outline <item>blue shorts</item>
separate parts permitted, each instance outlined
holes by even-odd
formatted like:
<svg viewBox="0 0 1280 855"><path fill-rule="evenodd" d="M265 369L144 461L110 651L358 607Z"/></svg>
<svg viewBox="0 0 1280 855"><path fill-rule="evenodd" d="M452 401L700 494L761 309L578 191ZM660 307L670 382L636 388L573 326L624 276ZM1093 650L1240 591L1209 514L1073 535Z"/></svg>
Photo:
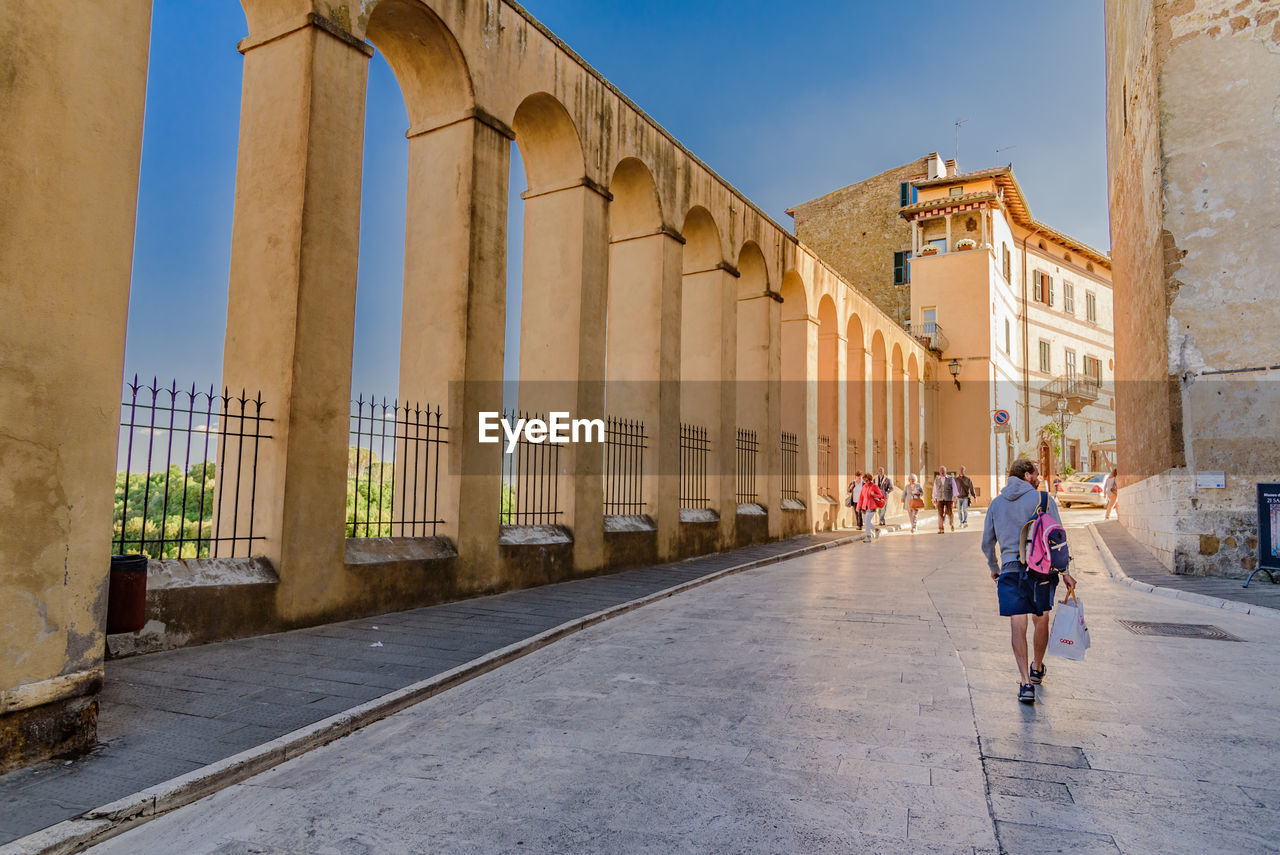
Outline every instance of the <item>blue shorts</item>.
<svg viewBox="0 0 1280 855"><path fill-rule="evenodd" d="M1058 581L1036 583L1023 571L1021 565L1015 561L1004 565L997 581L997 588L1000 616L1011 616L1025 614L1042 615L1052 610Z"/></svg>

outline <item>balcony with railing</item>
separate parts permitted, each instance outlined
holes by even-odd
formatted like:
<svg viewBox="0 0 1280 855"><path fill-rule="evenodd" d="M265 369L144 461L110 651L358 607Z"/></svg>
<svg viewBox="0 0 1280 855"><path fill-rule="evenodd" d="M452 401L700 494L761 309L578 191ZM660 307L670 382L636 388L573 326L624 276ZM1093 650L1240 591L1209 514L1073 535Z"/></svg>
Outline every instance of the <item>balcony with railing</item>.
<svg viewBox="0 0 1280 855"><path fill-rule="evenodd" d="M1076 411L1097 401L1101 392L1101 379L1088 375L1067 374L1059 376L1040 387L1041 409L1047 411L1056 409L1058 399L1065 398L1070 408Z"/></svg>
<svg viewBox="0 0 1280 855"><path fill-rule="evenodd" d="M912 322L909 320L904 323L904 329L928 349L938 354L944 352L949 346L949 342L943 331L941 325L934 321L925 322L919 325L919 329L914 331Z"/></svg>

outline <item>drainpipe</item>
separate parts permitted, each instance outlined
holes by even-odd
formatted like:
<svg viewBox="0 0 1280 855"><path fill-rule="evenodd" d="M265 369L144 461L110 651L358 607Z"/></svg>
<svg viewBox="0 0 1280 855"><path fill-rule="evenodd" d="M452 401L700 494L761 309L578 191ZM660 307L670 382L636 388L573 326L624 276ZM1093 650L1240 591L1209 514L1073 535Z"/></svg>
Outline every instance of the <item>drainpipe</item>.
<svg viewBox="0 0 1280 855"><path fill-rule="evenodd" d="M1021 286L1023 357L1023 377L1024 443L1029 441L1030 401L1029 376L1029 329L1027 283L1027 245L1030 238L1040 233L1040 229L1037 228L1022 239L1022 267Z"/></svg>

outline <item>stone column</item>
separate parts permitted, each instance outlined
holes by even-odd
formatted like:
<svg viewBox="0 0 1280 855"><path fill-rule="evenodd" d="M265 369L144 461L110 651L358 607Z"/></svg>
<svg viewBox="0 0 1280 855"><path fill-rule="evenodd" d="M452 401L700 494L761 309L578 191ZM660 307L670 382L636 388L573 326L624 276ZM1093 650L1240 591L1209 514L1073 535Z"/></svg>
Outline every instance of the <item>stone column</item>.
<svg viewBox="0 0 1280 855"><path fill-rule="evenodd" d="M836 435L831 438L835 487L832 497L838 502L833 513L838 528L841 516L847 514L848 510L844 504L845 492L853 473L849 469L846 445L850 421L848 411L847 379L848 375L847 354L848 337L842 333L836 333L836 360L837 408ZM846 325L841 324L841 329L847 329Z"/></svg>
<svg viewBox="0 0 1280 855"><path fill-rule="evenodd" d="M253 529L267 537L254 551L266 555L280 575L276 610L287 624L317 619L340 603L345 594L344 535L351 374L367 68L372 48L327 20L311 13L267 34L253 34L239 45L245 57L223 380L233 389L261 390L273 438L260 444ZM229 489L233 473L218 473L221 488Z"/></svg>
<svg viewBox="0 0 1280 855"><path fill-rule="evenodd" d="M952 244L952 214L946 214L945 216L946 242L947 244L945 252L952 252L954 248Z"/></svg>
<svg viewBox="0 0 1280 855"><path fill-rule="evenodd" d="M712 475L711 489L717 498L720 516L720 549L731 549L735 545L737 514L736 481L737 390L737 289L741 275L736 269L725 265L727 269L723 275L728 277L720 291L721 332L720 343L720 374L716 381L718 392L718 434L713 435L712 459L709 463Z"/></svg>
<svg viewBox="0 0 1280 855"><path fill-rule="evenodd" d="M912 444L914 433L911 409L911 384L908 370L904 367L900 379L900 385L903 402L903 439L904 447L903 452L904 470L897 475L905 485L907 474L913 471Z"/></svg>
<svg viewBox="0 0 1280 855"><path fill-rule="evenodd" d="M818 423L817 405L818 341L819 322L815 316L807 314L801 317L784 320L781 325L784 341L791 339L791 346L783 345L791 353L798 353L803 357L794 365L787 365L788 373L781 379L790 386L788 406L798 407L791 422L796 429L800 452L798 466L799 478L798 491L807 507L809 529L818 522L817 510L819 506L817 499L816 458Z"/></svg>
<svg viewBox="0 0 1280 855"><path fill-rule="evenodd" d="M520 373L520 408L538 412L563 411L578 419L604 419L606 300L608 273L608 192L591 180L585 179L571 186L546 190L526 191ZM603 564L603 444L579 443L560 447L560 519L573 530L575 569L594 570Z"/></svg>
<svg viewBox="0 0 1280 855"><path fill-rule="evenodd" d="M683 238L675 229L665 227L646 234L615 236L610 245L610 287L608 313L612 328L609 343L607 406L609 414L622 419L643 421L647 436L641 489L647 511L658 526L658 555L663 559L675 553L679 529L679 491L678 476L680 403L679 372L681 300L680 293Z"/></svg>
<svg viewBox="0 0 1280 855"><path fill-rule="evenodd" d="M445 521L439 532L456 541L461 588L483 591L499 585L498 537L501 500L501 445L478 443L478 413L501 411L505 319L508 183L512 130L480 110L435 128L413 128L409 133L409 176L399 394L402 401L442 406L449 444L440 449L437 518ZM432 484L419 484L415 505L431 508Z"/></svg>
<svg viewBox="0 0 1280 855"><path fill-rule="evenodd" d="M104 627L121 388L147 72L151 2L144 0L67 7L34 0L13 0L0 18L0 43L5 53L0 127L0 276L6 299L0 322L0 489L6 512L0 520L0 735L0 772L53 754L84 749L94 745L105 638Z"/></svg>
<svg viewBox="0 0 1280 855"><path fill-rule="evenodd" d="M766 507L769 511L768 531L771 538L780 538L783 532L781 506L782 494L780 437L782 429L782 341L781 337L782 317L782 301L780 295L774 292L768 292L770 299L767 305L768 328L767 353L768 366L767 399L762 406L767 415L767 428L761 440L764 470L767 474Z"/></svg>

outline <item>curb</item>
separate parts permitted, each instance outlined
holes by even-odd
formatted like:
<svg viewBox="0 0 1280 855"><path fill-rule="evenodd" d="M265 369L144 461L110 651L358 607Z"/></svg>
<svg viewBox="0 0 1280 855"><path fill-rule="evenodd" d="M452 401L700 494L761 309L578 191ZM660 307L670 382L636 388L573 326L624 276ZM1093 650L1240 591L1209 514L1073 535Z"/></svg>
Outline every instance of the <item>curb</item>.
<svg viewBox="0 0 1280 855"><path fill-rule="evenodd" d="M584 629L686 591L735 574L849 544L862 538L860 533L730 567L593 613L494 651L448 671L374 699L217 762L153 786L0 846L0 855L70 855L107 840L162 815L224 789L482 675Z"/></svg>
<svg viewBox="0 0 1280 855"><path fill-rule="evenodd" d="M1115 582L1133 589L1158 595L1164 597L1211 607L1231 612L1252 615L1280 621L1280 611L1269 607L1220 598L1203 594L1155 585L1134 579L1126 574L1097 530L1094 523L1085 527L1090 531L1094 541L1099 550L1108 573Z"/></svg>

